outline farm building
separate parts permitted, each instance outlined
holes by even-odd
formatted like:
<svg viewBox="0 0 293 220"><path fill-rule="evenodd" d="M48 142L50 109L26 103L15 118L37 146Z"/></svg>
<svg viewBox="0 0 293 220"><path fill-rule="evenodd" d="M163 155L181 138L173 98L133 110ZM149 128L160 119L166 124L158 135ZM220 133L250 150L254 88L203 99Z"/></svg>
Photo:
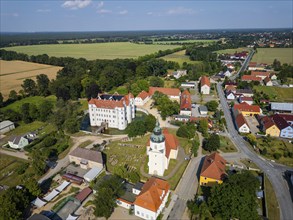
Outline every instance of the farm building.
<svg viewBox="0 0 293 220"><path fill-rule="evenodd" d="M175 99L178 100L180 99L180 95L181 93L179 89L177 88L168 88L154 87L150 87L149 90L150 97L151 96L157 91L162 93L166 95L171 99Z"/></svg>
<svg viewBox="0 0 293 220"><path fill-rule="evenodd" d="M8 120L4 120L6 121L2 121L0 124L0 134L3 134L15 129L15 127L14 123Z"/></svg>
<svg viewBox="0 0 293 220"><path fill-rule="evenodd" d="M286 112L293 113L293 103L285 103L275 102L271 102L271 110L275 112Z"/></svg>

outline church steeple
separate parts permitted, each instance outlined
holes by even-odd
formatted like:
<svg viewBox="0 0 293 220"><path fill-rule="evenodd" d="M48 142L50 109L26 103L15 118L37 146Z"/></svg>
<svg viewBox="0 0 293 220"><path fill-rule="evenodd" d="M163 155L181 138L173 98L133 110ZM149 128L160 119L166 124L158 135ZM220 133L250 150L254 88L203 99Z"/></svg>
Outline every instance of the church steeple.
<svg viewBox="0 0 293 220"><path fill-rule="evenodd" d="M156 125L154 129L152 134L151 135L150 140L153 142L157 143L161 143L165 141L165 137L162 133L162 129L161 128L158 119L156 122Z"/></svg>

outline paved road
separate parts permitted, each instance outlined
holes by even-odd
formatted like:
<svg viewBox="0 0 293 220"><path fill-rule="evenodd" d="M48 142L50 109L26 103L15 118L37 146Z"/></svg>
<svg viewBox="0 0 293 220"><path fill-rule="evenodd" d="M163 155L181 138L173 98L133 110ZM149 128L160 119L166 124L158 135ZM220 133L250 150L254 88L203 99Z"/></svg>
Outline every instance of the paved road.
<svg viewBox="0 0 293 220"><path fill-rule="evenodd" d="M241 67L237 73L237 74L234 75L229 78L232 80L234 80L239 76L240 72L244 71L247 67L247 66L249 63L254 53L254 50L251 51L251 52L247 57L243 63Z"/></svg>
<svg viewBox="0 0 293 220"><path fill-rule="evenodd" d="M236 144L240 151L241 157L243 156L247 157L260 167L260 169L264 171L267 175L272 184L276 194L279 203L281 219L286 220L293 220L293 207L292 200L288 186L286 181L283 176L283 172L287 170L292 168L265 160L265 159L257 155L255 152L251 151L243 137L239 135L235 128L234 124L232 119L230 110L226 100L220 83L218 83L217 88L219 96L224 113L226 119L228 131L233 142Z"/></svg>

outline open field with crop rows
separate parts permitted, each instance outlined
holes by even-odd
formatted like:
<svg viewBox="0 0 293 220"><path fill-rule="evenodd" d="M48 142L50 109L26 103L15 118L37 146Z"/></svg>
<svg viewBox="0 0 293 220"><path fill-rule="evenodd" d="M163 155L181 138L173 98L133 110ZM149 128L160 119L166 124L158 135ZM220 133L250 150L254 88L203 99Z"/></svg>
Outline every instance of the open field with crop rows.
<svg viewBox="0 0 293 220"><path fill-rule="evenodd" d="M272 64L274 60L275 59L279 60L282 64L284 63L293 64L293 48L257 48L257 53L254 54L252 60L253 61L259 63L263 63Z"/></svg>

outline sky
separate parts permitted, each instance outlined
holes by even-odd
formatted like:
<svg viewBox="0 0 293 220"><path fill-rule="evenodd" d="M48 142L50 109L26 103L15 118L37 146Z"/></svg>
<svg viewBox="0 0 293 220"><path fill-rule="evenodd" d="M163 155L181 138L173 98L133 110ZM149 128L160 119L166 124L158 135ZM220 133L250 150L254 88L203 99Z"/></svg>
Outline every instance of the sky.
<svg viewBox="0 0 293 220"><path fill-rule="evenodd" d="M201 1L166 1L168 0L146 1L137 0L127 1L105 1L83 0L36 0L32 1L26 0L0 0L0 23L0 32L33 32L56 31L116 31L139 30L177 30L218 29L249 28L292 28L293 18L293 4L291 0L284 1L280 0L260 1L253 0L239 1L240 0L214 1L209 0Z"/></svg>

